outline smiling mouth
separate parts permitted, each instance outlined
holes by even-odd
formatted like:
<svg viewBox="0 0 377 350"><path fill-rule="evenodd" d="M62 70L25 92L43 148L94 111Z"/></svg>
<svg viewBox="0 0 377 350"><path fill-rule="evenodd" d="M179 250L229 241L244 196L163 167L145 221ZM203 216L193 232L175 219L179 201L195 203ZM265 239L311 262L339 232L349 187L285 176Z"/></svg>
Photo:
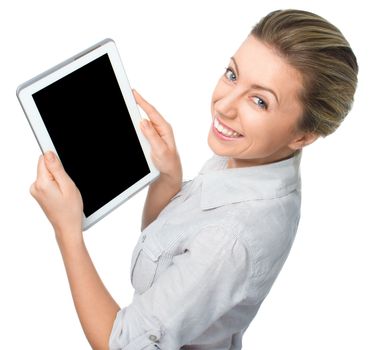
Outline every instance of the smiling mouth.
<svg viewBox="0 0 377 350"><path fill-rule="evenodd" d="M226 137L232 138L236 138L243 137L243 135L228 127L223 124L215 117L213 122L214 126L215 129L221 134Z"/></svg>

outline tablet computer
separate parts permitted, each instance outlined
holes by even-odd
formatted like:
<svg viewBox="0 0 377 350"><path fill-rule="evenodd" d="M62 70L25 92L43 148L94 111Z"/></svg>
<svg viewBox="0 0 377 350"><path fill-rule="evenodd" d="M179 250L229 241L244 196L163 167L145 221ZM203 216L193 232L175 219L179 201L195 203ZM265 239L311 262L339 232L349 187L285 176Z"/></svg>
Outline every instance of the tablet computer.
<svg viewBox="0 0 377 350"><path fill-rule="evenodd" d="M83 230L87 229L136 193L156 179L161 174L150 159L150 144L141 132L139 125L141 117L114 41L110 39L106 39L89 48L19 86L17 90L17 96L42 151L52 150L57 154L65 169L80 191L83 201Z"/></svg>

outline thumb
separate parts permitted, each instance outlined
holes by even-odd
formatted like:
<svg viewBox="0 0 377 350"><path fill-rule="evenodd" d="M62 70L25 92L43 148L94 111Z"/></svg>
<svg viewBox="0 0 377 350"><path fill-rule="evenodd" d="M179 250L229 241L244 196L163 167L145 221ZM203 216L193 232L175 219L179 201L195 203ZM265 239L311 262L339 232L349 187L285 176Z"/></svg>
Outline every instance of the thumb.
<svg viewBox="0 0 377 350"><path fill-rule="evenodd" d="M64 184L67 180L68 176L64 169L63 165L62 164L56 155L53 151L49 151L44 154L44 158L46 167L51 174L52 174L54 178L59 184L64 186Z"/></svg>

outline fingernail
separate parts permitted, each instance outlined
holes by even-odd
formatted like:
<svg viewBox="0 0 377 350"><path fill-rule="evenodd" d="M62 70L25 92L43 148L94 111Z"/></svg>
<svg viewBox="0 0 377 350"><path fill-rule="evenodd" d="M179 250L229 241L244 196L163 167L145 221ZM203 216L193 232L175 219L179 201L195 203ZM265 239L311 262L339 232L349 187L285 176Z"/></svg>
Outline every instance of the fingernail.
<svg viewBox="0 0 377 350"><path fill-rule="evenodd" d="M47 152L46 157L48 161L53 162L55 160L55 156L53 152L52 151L48 151L50 152Z"/></svg>
<svg viewBox="0 0 377 350"><path fill-rule="evenodd" d="M141 122L142 126L146 128L149 128L150 126L149 121L147 119L143 119Z"/></svg>

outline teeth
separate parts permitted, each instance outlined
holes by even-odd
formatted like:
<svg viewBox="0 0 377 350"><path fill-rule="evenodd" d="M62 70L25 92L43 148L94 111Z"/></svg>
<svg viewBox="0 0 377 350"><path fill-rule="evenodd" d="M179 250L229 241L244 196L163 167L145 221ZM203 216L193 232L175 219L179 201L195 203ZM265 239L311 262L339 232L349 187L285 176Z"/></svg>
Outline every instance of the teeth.
<svg viewBox="0 0 377 350"><path fill-rule="evenodd" d="M217 130L224 135L230 137L236 137L240 136L240 134L236 132L230 130L225 127L219 123L219 122L216 117L214 120L214 125Z"/></svg>

